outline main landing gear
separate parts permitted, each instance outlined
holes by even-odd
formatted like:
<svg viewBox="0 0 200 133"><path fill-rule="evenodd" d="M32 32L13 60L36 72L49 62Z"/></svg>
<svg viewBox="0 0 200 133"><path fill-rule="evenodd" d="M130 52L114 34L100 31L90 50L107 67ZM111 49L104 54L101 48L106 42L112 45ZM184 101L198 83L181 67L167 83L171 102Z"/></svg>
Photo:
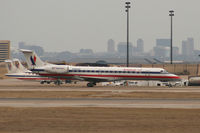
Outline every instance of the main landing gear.
<svg viewBox="0 0 200 133"><path fill-rule="evenodd" d="M59 79L53 82L55 83L53 84L57 85L61 85L62 83L63 82Z"/></svg>
<svg viewBox="0 0 200 133"><path fill-rule="evenodd" d="M87 82L87 87L93 87L97 84L95 83L93 83L89 82L88 84Z"/></svg>

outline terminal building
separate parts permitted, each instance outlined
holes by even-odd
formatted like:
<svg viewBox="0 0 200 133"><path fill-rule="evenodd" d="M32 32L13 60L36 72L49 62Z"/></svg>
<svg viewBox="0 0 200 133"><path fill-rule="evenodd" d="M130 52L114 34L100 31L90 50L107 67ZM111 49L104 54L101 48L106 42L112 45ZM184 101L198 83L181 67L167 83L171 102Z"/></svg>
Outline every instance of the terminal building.
<svg viewBox="0 0 200 133"><path fill-rule="evenodd" d="M10 59L10 41L8 40L0 40L0 62L4 62L6 59Z"/></svg>

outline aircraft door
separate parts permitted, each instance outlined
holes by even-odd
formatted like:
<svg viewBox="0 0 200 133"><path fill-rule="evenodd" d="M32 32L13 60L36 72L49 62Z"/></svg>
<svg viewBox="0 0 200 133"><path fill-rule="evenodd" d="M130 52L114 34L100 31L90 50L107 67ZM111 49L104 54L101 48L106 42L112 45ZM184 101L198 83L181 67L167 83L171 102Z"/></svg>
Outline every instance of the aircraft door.
<svg viewBox="0 0 200 133"><path fill-rule="evenodd" d="M147 86L151 86L149 85L150 79L150 75L151 77L150 72L151 71L147 71L145 75L147 82Z"/></svg>

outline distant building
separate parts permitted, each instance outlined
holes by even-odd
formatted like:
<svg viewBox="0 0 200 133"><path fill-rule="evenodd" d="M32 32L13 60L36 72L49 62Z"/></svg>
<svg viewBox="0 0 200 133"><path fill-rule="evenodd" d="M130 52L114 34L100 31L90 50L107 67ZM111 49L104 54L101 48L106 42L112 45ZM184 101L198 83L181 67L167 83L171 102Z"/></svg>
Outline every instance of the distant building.
<svg viewBox="0 0 200 133"><path fill-rule="evenodd" d="M169 57L170 53L170 51L169 47L156 46L155 48L154 46L154 56L159 57L157 58L162 58Z"/></svg>
<svg viewBox="0 0 200 133"><path fill-rule="evenodd" d="M93 54L93 50L91 49L80 49L80 54L87 54L88 55Z"/></svg>
<svg viewBox="0 0 200 133"><path fill-rule="evenodd" d="M179 48L177 47L173 47L173 57L180 55L179 54Z"/></svg>
<svg viewBox="0 0 200 133"><path fill-rule="evenodd" d="M188 38L187 40L189 52L189 55L193 55L194 47L194 39L192 38Z"/></svg>
<svg viewBox="0 0 200 133"><path fill-rule="evenodd" d="M35 51L39 56L42 56L44 54L44 50L41 46L31 45L26 45L25 42L19 42L18 45L19 49L26 49Z"/></svg>
<svg viewBox="0 0 200 133"><path fill-rule="evenodd" d="M26 42L19 42L18 44L18 48L21 49L23 49L27 47L28 46L24 43Z"/></svg>
<svg viewBox="0 0 200 133"><path fill-rule="evenodd" d="M170 49L171 43L170 39L156 39L156 46L154 48L154 56L156 56L158 58L163 58L171 56L170 55Z"/></svg>
<svg viewBox="0 0 200 133"><path fill-rule="evenodd" d="M118 45L117 52L122 56L126 56L127 54L127 43L125 42L122 42L118 43ZM129 55L132 56L136 48L133 46L131 42L129 44Z"/></svg>
<svg viewBox="0 0 200 133"><path fill-rule="evenodd" d="M8 40L0 40L0 62L4 62L6 59L10 59L10 41Z"/></svg>
<svg viewBox="0 0 200 133"><path fill-rule="evenodd" d="M170 47L171 45L171 40L169 39L157 39L156 42L156 46L166 47Z"/></svg>
<svg viewBox="0 0 200 133"><path fill-rule="evenodd" d="M107 52L110 53L114 53L115 51L115 43L113 39L109 39L107 45Z"/></svg>
<svg viewBox="0 0 200 133"><path fill-rule="evenodd" d="M182 55L187 55L187 41L182 41Z"/></svg>
<svg viewBox="0 0 200 133"><path fill-rule="evenodd" d="M182 41L182 55L185 56L189 56L193 55L194 47L194 39L193 38L189 38L186 40Z"/></svg>
<svg viewBox="0 0 200 133"><path fill-rule="evenodd" d="M142 39L138 39L137 42L137 52L142 53L144 52L144 41Z"/></svg>

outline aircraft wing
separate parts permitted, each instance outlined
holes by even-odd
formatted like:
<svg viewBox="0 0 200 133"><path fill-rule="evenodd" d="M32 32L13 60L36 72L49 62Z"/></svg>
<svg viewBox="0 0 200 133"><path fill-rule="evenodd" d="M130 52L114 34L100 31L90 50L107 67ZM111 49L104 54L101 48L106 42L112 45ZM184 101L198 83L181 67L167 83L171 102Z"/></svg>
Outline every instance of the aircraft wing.
<svg viewBox="0 0 200 133"><path fill-rule="evenodd" d="M86 81L98 83L99 82L106 82L111 80L107 78L98 77L94 77L82 76L81 76L75 76L74 78L78 80Z"/></svg>

